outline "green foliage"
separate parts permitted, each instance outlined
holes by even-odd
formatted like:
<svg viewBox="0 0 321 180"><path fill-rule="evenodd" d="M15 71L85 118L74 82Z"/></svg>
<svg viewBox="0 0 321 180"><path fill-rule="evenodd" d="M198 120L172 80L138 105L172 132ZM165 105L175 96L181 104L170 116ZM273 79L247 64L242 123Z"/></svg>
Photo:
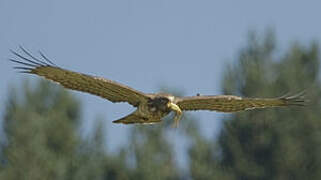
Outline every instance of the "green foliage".
<svg viewBox="0 0 321 180"><path fill-rule="evenodd" d="M134 169L132 178L135 179L174 179L178 179L178 172L173 154L173 149L171 145L168 141L165 136L166 129L160 125L155 125L152 127L142 126L134 127L130 133L130 144L128 149L128 153L129 157L133 160Z"/></svg>
<svg viewBox="0 0 321 180"><path fill-rule="evenodd" d="M65 90L46 81L42 81L36 85L35 88L30 88L30 83L25 83L23 87L23 91L12 90L8 99L6 113L4 119L4 128L8 139L7 144L2 144L3 153L1 157L3 157L1 166L0 179L88 179L92 178L97 179L120 179L129 179L126 173L125 160L118 156L112 157L105 153L103 149L102 139L104 129L96 128L96 133L95 138L88 141L81 139L77 132L80 120L80 103ZM23 92L22 96L16 95Z"/></svg>
<svg viewBox="0 0 321 180"><path fill-rule="evenodd" d="M4 125L8 140L8 146L4 150L6 160L4 171L0 174L7 179L38 179L42 178L49 179L54 179L61 178L64 174L68 173L68 167L72 166L71 161L65 161L65 159L69 159L73 156L73 152L78 142L73 130L74 124L78 122L79 107L78 102L73 99L66 91L59 91L55 88L51 88L48 83L41 82L38 89L30 89L27 83L24 86L25 90L23 99L17 95L16 91L11 91L8 102Z"/></svg>
<svg viewBox="0 0 321 180"><path fill-rule="evenodd" d="M205 167L213 171L206 179L210 179L219 176L224 179L321 179L321 148L320 97L321 91L319 77L319 67L320 61L318 44L314 43L307 47L295 42L284 56L276 57L276 48L274 34L269 31L263 39L259 39L256 33L250 33L248 45L242 49L236 63L228 66L223 78L223 93L252 97L268 97L281 96L284 91L299 91L307 88L307 96L311 101L309 106L305 107L281 108L258 110L237 113L224 118L224 128L217 142L198 142L196 146L191 148L190 153L192 159L191 167L196 171L192 174L195 179L206 173L196 169L193 164L198 163L197 167ZM203 145L205 150L199 150L195 148ZM212 147L217 144L216 148Z"/></svg>
<svg viewBox="0 0 321 180"><path fill-rule="evenodd" d="M30 87L30 83L25 83L22 91L12 90L7 100L6 113L4 119L4 127L7 138L7 143L1 145L3 152L0 157L2 157L2 162L0 165L0 179L93 179L164 179L179 179L179 174L173 156L173 150L166 137L165 137L167 126L156 125L152 127L144 126L138 126L133 128L129 135L129 146L126 145L120 149L119 153L107 153L105 144L106 130L101 121L95 125L94 134L88 139L81 138L78 131L81 117L81 107L78 100L73 97L65 89L46 81L41 81L32 88Z"/></svg>

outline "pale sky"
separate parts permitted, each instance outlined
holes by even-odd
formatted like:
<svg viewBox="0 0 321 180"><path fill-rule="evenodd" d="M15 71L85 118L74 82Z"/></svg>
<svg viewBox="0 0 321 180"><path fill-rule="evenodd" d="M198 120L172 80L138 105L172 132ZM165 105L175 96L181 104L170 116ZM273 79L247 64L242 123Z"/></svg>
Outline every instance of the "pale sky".
<svg viewBox="0 0 321 180"><path fill-rule="evenodd" d="M288 47L289 43L298 40L306 44L315 38L320 42L321 36L320 9L321 1L268 0L270 1L252 0L235 1L193 0L93 0L89 1L75 0L0 0L0 73L1 77L0 90L0 101L5 102L9 84L14 85L20 84L24 80L37 78L16 73L12 68L13 64L6 60L11 56L9 49L17 50L19 44L35 53L40 49L53 61L58 65L71 70L102 76L130 86L144 92L155 92L162 86L173 88L183 91L185 95L206 94L219 94L222 70L226 62L231 62L235 59L239 49L245 45L248 31L255 30L262 33L268 27L274 27L279 45L278 47L281 53ZM125 104L113 104L101 98L86 94L72 92L82 100L85 123L84 130L90 129L92 119L98 114L106 119L105 123L108 128L107 138L112 149L125 142L128 126L111 124L111 121L122 117L133 111L132 106ZM212 112L199 112L193 113L200 123L204 134L208 137L212 137L219 132L221 114ZM5 107L0 107L1 116ZM178 146L184 146L177 141Z"/></svg>

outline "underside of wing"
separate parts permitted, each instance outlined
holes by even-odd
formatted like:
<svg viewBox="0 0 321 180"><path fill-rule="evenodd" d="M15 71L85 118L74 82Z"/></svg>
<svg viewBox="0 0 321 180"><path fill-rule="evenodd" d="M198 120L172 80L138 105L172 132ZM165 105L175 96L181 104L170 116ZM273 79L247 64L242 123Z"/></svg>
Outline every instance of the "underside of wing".
<svg viewBox="0 0 321 180"><path fill-rule="evenodd" d="M304 106L306 102L304 98L304 92L291 96L284 96L277 98L244 98L236 96L229 95L207 96L197 96L177 98L176 103L182 110L206 110L224 112L234 112L253 109L258 108L279 107L286 106Z"/></svg>
<svg viewBox="0 0 321 180"><path fill-rule="evenodd" d="M53 63L45 56L40 51L41 59L36 57L32 55L27 51L24 48L20 47L21 51L26 55L24 56L14 51L10 51L20 60L14 59L9 59L9 60L23 66L13 67L22 71L19 72L34 74L41 76L45 78L53 81L60 84L66 88L76 90L93 94L104 98L112 102L127 102L134 106L138 106L141 101L147 100L148 96L138 91L126 86L110 80L99 77L92 76L63 69L57 66Z"/></svg>

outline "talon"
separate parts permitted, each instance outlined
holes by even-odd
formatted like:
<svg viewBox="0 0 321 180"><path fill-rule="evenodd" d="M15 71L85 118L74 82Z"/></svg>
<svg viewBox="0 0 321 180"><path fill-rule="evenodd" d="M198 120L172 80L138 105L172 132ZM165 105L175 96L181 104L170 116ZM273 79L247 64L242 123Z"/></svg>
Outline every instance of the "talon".
<svg viewBox="0 0 321 180"><path fill-rule="evenodd" d="M182 115L183 114L176 114L176 116L174 118L174 122L172 126L174 128L178 128L180 119L181 119Z"/></svg>

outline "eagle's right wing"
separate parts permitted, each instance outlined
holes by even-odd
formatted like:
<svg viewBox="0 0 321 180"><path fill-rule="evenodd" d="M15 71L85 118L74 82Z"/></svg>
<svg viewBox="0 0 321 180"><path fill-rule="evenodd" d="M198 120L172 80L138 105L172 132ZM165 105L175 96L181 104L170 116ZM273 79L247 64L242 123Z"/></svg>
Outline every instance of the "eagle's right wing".
<svg viewBox="0 0 321 180"><path fill-rule="evenodd" d="M12 53L21 60L13 59L8 59L11 61L22 65L24 66L13 67L16 69L23 70L20 72L26 73L35 74L60 84L66 88L76 90L93 94L104 98L112 102L127 102L135 107L139 105L139 103L143 101L147 101L148 95L133 89L129 87L113 81L99 77L92 76L67 70L57 66L53 63L40 52L41 57L42 55L42 60L35 57L23 48L21 46L20 49L25 53L26 57L16 52L11 50Z"/></svg>

